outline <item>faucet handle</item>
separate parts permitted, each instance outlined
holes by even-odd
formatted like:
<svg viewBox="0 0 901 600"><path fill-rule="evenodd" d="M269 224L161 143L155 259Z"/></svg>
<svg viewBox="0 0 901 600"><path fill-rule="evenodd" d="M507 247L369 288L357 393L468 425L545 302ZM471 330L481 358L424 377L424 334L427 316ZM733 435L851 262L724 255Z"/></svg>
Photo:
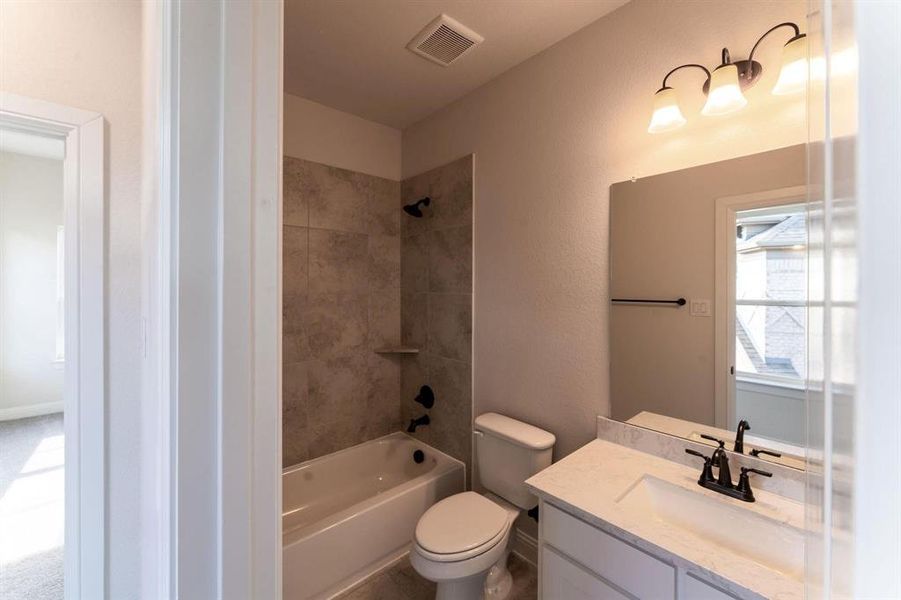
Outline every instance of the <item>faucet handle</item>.
<svg viewBox="0 0 901 600"><path fill-rule="evenodd" d="M701 434L701 438L716 442L719 444L719 447L724 449L725 443L724 441L717 438L716 437L705 434Z"/></svg>
<svg viewBox="0 0 901 600"><path fill-rule="evenodd" d="M745 475L748 473L754 473L763 476L767 477L771 477L774 475L770 472L764 471L759 469L746 467L741 467L741 475Z"/></svg>
<svg viewBox="0 0 901 600"><path fill-rule="evenodd" d="M686 447L685 451L686 453L703 459L704 463L701 475L699 479L698 483L702 485L711 482L715 480L712 470L712 458L707 456L700 452Z"/></svg>
<svg viewBox="0 0 901 600"><path fill-rule="evenodd" d="M749 474L753 473L767 477L772 477L772 473L755 468L741 467L741 472L736 490L741 494L743 500L752 502L755 501L752 489L751 489L749 481Z"/></svg>
<svg viewBox="0 0 901 600"><path fill-rule="evenodd" d="M710 459L711 458L698 451L688 448L686 448L685 451L688 454L696 456L705 460L705 461L709 461Z"/></svg>
<svg viewBox="0 0 901 600"><path fill-rule="evenodd" d="M774 452L762 449L752 449L749 454L750 456L757 457L762 454L767 455L777 458L783 457L781 453Z"/></svg>
<svg viewBox="0 0 901 600"><path fill-rule="evenodd" d="M728 457L726 456L725 445L724 441L715 437L705 434L701 434L702 438L713 441L718 443L719 447L714 452L712 458L712 464L717 467L721 467L723 462L728 463Z"/></svg>

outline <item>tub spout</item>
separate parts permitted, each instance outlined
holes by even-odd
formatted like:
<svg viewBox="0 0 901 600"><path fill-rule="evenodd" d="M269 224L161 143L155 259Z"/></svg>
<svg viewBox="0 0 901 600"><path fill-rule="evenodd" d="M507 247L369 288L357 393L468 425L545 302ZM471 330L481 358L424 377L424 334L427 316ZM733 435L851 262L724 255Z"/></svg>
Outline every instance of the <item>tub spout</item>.
<svg viewBox="0 0 901 600"><path fill-rule="evenodd" d="M412 433L416 431L417 427L430 424L430 418L427 414L420 417L413 419L411 419L410 424L407 429L407 432Z"/></svg>

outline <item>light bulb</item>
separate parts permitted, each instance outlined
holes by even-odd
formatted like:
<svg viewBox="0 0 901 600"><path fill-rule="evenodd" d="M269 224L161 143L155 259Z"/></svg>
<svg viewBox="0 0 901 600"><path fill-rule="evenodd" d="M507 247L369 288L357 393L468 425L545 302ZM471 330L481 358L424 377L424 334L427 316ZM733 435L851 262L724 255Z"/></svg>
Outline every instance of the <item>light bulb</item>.
<svg viewBox="0 0 901 600"><path fill-rule="evenodd" d="M729 114L744 107L748 103L741 91L738 79L738 69L733 63L722 65L712 72L708 97L701 113L706 116L715 116Z"/></svg>
<svg viewBox="0 0 901 600"><path fill-rule="evenodd" d="M806 35L802 34L788 41L783 48L782 55L782 64L778 79L772 91L773 95L785 95L805 91L808 77L807 42Z"/></svg>
<svg viewBox="0 0 901 600"><path fill-rule="evenodd" d="M648 129L648 133L657 133L669 131L679 128L687 122L682 114L677 101L677 97L674 89L665 86L656 92L654 98L654 111Z"/></svg>

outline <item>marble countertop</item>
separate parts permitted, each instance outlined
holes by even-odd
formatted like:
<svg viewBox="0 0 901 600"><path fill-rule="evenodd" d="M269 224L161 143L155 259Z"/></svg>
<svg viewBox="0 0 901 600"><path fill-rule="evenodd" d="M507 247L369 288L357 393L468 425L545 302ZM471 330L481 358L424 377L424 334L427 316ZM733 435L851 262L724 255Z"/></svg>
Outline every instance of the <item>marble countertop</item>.
<svg viewBox="0 0 901 600"><path fill-rule="evenodd" d="M601 440L595 440L526 481L526 485L542 499L600 528L711 582L725 590L742 598L768 598L776 600L803 600L804 584L801 579L772 569L736 554L712 541L689 535L681 528L650 515L643 515L618 502L642 476L650 475L692 491L760 514L800 530L804 530L804 507L801 503L763 491L755 491L756 503L746 503L700 487L696 484L700 468L694 469L619 445Z"/></svg>

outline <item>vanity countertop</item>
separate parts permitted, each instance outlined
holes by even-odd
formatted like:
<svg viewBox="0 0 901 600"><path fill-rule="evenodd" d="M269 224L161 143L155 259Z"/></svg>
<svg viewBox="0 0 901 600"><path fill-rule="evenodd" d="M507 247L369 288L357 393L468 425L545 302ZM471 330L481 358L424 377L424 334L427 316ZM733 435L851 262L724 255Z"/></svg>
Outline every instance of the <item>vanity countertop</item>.
<svg viewBox="0 0 901 600"><path fill-rule="evenodd" d="M804 528L804 504L762 491L755 491L756 503L746 503L700 487L696 484L701 465L694 469L642 452L601 440L595 440L526 481L526 485L542 499L591 524L702 577L740 598L767 598L779 600L803 600L805 584L799 575L780 572L737 554L713 541L693 536L671 523L640 513L619 502L642 477L650 476L741 509L754 512L799 530Z"/></svg>

